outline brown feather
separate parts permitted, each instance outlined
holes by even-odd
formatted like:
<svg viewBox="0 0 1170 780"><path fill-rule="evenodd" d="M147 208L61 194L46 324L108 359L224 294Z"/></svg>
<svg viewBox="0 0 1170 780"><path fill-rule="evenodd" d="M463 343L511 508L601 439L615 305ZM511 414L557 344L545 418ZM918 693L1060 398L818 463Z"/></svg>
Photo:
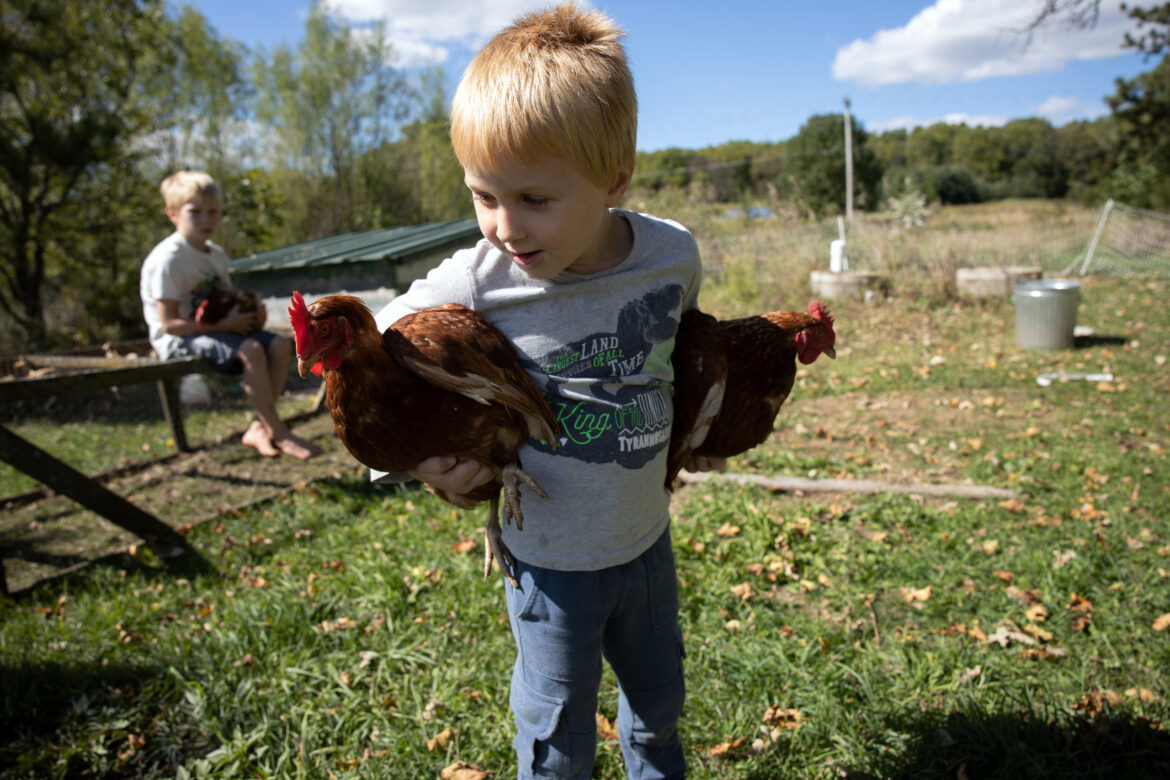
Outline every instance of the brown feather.
<svg viewBox="0 0 1170 780"><path fill-rule="evenodd" d="M450 305L405 316L381 335L371 314L360 300L346 296L327 296L309 306L314 323L333 317L349 329L350 345L337 367L324 369L327 401L338 437L357 460L370 468L402 474L430 457L452 455L477 459L495 468L497 479L465 496L440 495L464 508L494 497L500 489L499 475L504 466L514 463L532 428L555 448L559 427L551 410L505 337L480 314L461 306Z"/></svg>
<svg viewBox="0 0 1170 780"><path fill-rule="evenodd" d="M695 317L688 312L681 321L672 362L675 368L675 427L672 432L666 484L670 487L679 471L691 456L725 458L745 452L763 442L772 432L775 418L792 389L796 373L796 335L809 329L824 328L822 321L806 313L780 311L717 323L706 315ZM713 419L707 419L696 413L719 378L721 369L725 380L721 403ZM702 437L699 427L704 424L710 425L706 435ZM693 367L705 364L706 372Z"/></svg>

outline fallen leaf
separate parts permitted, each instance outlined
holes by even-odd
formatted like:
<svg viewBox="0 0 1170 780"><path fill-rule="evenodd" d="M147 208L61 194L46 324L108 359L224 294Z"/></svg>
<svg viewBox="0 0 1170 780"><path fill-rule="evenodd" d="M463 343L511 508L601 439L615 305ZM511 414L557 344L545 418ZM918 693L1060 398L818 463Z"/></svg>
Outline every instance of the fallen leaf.
<svg viewBox="0 0 1170 780"><path fill-rule="evenodd" d="M995 643L1006 649L1011 643L1020 643L1030 645L1036 645L1037 641L1032 637L1025 633L1001 625L992 634L987 637L988 643Z"/></svg>
<svg viewBox="0 0 1170 780"><path fill-rule="evenodd" d="M441 780L487 780L493 776L490 773L486 772L478 767L463 761L459 761L446 767L441 770L440 775Z"/></svg>
<svg viewBox="0 0 1170 780"><path fill-rule="evenodd" d="M804 717L798 709L782 708L778 705L771 705L766 711L763 717L762 722L766 725L779 727L790 730L796 730L802 725Z"/></svg>
<svg viewBox="0 0 1170 780"><path fill-rule="evenodd" d="M910 587L900 587L901 598L907 603L912 603L916 601L923 602L931 598L933 585L918 589Z"/></svg>
<svg viewBox="0 0 1170 780"><path fill-rule="evenodd" d="M1153 627L1154 631L1163 631L1170 627L1170 613L1164 613L1154 620Z"/></svg>
<svg viewBox="0 0 1170 780"><path fill-rule="evenodd" d="M620 738L615 728L609 719L599 711L596 715L596 720L597 734L599 739L604 742L619 742Z"/></svg>
<svg viewBox="0 0 1170 780"><path fill-rule="evenodd" d="M1122 698L1114 691L1110 689L1093 689L1072 707L1076 710L1083 710L1090 714L1096 714L1102 712L1106 706L1110 708L1116 708L1122 704Z"/></svg>
<svg viewBox="0 0 1170 780"><path fill-rule="evenodd" d="M978 665L966 669L957 675L956 679L959 684L965 684L973 681L979 677L982 673L982 665Z"/></svg>
<svg viewBox="0 0 1170 780"><path fill-rule="evenodd" d="M739 526L728 523L724 523L715 533L719 536L725 538L731 538L737 536L740 532L741 528Z"/></svg>
<svg viewBox="0 0 1170 780"><path fill-rule="evenodd" d="M752 584L745 582L738 585L731 586L730 591L735 596L746 602L752 598L753 594Z"/></svg>
<svg viewBox="0 0 1170 780"><path fill-rule="evenodd" d="M724 741L711 748L707 751L709 755L714 757L723 755L739 749L747 741L746 736L741 738Z"/></svg>
<svg viewBox="0 0 1170 780"><path fill-rule="evenodd" d="M1074 612L1091 613L1094 608L1092 603L1082 596L1073 591L1066 608Z"/></svg>
<svg viewBox="0 0 1170 780"><path fill-rule="evenodd" d="M1040 604L1034 604L1027 609L1025 614L1028 620L1036 623L1043 622L1048 618L1049 614L1046 608Z"/></svg>
<svg viewBox="0 0 1170 780"><path fill-rule="evenodd" d="M477 547L477 541L473 538L460 538L457 542L453 543L452 548L456 554L467 554L473 552Z"/></svg>
<svg viewBox="0 0 1170 780"><path fill-rule="evenodd" d="M1151 703L1157 701L1158 697L1150 689L1144 688L1130 688L1125 691L1125 696L1132 698L1136 698L1145 703Z"/></svg>
<svg viewBox="0 0 1170 780"><path fill-rule="evenodd" d="M446 750L456 736L456 732L451 728L445 728L438 734L427 741L427 751L434 752L441 750Z"/></svg>
<svg viewBox="0 0 1170 780"><path fill-rule="evenodd" d="M1068 654L1063 648L1058 648L1047 645L1037 648L1026 648L1021 651L1021 657L1030 660L1051 660L1064 657Z"/></svg>
<svg viewBox="0 0 1170 780"><path fill-rule="evenodd" d="M1046 642L1050 641L1053 637L1052 633L1034 624L1030 623L1024 627L1024 631L1041 641Z"/></svg>
<svg viewBox="0 0 1170 780"><path fill-rule="evenodd" d="M992 539L983 541L980 546L983 552L988 555L993 555L998 553L1000 549L1000 544L998 540Z"/></svg>

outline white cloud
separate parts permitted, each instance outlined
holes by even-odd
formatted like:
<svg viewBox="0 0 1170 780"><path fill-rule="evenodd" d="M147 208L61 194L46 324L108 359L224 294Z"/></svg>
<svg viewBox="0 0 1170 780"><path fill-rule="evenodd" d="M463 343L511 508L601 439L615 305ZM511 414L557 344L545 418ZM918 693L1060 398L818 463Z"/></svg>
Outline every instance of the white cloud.
<svg viewBox="0 0 1170 780"><path fill-rule="evenodd" d="M896 117L888 120L866 123L866 129L872 132L879 133L900 129L911 130L917 127L925 127L942 122L948 124L965 124L969 126L997 127L1005 125L1009 121L1007 117L1000 115L971 115L959 112L954 112L940 117L921 119L909 116Z"/></svg>
<svg viewBox="0 0 1170 780"><path fill-rule="evenodd" d="M1050 121L1055 125L1061 125L1073 121L1087 119L1095 119L1109 113L1103 102L1099 104L1089 104L1077 98L1070 97L1052 96L1034 108L1035 114Z"/></svg>
<svg viewBox="0 0 1170 780"><path fill-rule="evenodd" d="M1114 3L1102 2L1097 25L1083 31L1053 20L1035 32L1030 41L1021 32L1037 14L1038 3L1019 0L937 0L900 28L880 30L868 39L854 41L838 51L831 70L836 79L874 86L909 82L923 84L970 82L997 76L1011 76L1059 70L1070 61L1106 58L1124 54L1121 45L1125 31L1133 29L1133 23Z"/></svg>
<svg viewBox="0 0 1170 780"><path fill-rule="evenodd" d="M353 25L386 20L386 35L395 54L395 66L402 67L441 63L448 58L452 47L477 48L495 33L522 14L547 7L547 0L481 0L473 3L466 0L325 0L328 11Z"/></svg>

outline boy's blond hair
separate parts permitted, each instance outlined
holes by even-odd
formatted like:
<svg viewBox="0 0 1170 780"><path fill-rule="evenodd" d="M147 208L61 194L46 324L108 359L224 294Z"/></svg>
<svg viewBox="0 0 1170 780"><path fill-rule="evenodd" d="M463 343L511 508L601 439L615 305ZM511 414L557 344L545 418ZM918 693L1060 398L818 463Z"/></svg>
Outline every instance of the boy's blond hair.
<svg viewBox="0 0 1170 780"><path fill-rule="evenodd" d="M183 170L173 174L162 181L160 188L166 206L176 210L197 197L209 196L221 200L220 189L212 177L206 172Z"/></svg>
<svg viewBox="0 0 1170 780"><path fill-rule="evenodd" d="M456 156L464 167L489 169L509 160L528 162L545 155L566 158L589 180L600 187L610 188L622 170L632 173L636 154L637 103L633 82L621 41L624 31L600 11L581 11L570 2L548 10L523 16L495 36L471 61L454 96L451 114L451 138Z"/></svg>

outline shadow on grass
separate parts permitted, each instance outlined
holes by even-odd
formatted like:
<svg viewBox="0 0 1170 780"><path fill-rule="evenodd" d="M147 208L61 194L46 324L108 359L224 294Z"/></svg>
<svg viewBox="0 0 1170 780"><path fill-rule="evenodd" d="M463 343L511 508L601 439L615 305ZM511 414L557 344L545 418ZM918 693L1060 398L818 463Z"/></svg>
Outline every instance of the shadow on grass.
<svg viewBox="0 0 1170 780"><path fill-rule="evenodd" d="M1110 780L1158 780L1170 777L1170 734L1149 719L1116 710L1054 719L1027 712L1017 714L977 711L953 712L944 719L926 717L886 722L885 728L908 737L903 749L889 753L887 758L864 770L846 768L842 776L859 780L930 778L948 778L1032 780L1100 778Z"/></svg>
<svg viewBox="0 0 1170 780"><path fill-rule="evenodd" d="M1100 346L1115 346L1127 344L1128 339L1122 336L1098 335L1074 336L1074 348L1081 349L1090 348Z"/></svg>
<svg viewBox="0 0 1170 780"><path fill-rule="evenodd" d="M42 663L17 666L0 666L0 688L3 692L0 716L0 777L169 777L187 758L204 754L214 746L214 736L202 730L179 704L183 691L164 667L119 665ZM149 734L148 744L135 746L135 736Z"/></svg>

